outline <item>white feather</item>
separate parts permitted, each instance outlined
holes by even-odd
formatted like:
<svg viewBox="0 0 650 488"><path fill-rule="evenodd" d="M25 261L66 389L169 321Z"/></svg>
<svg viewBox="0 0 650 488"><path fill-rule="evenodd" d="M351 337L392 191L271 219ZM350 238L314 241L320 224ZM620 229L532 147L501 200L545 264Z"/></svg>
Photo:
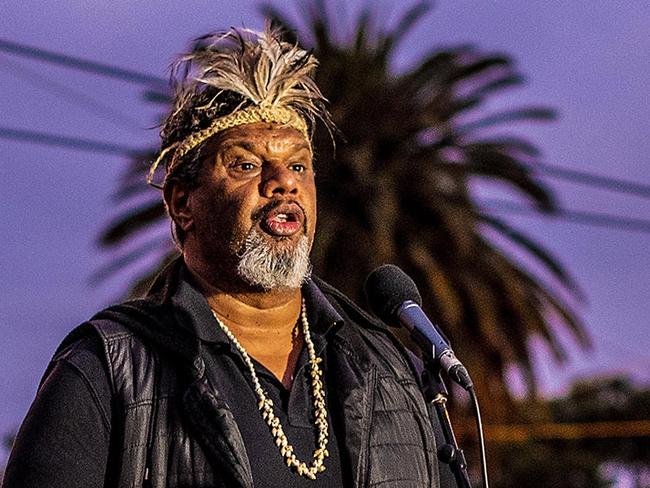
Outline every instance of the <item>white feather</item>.
<svg viewBox="0 0 650 488"><path fill-rule="evenodd" d="M297 46L282 40L282 30L271 28L268 24L262 33L247 29L233 29L199 38L200 45L179 60L173 68L172 74L176 81L176 97L175 113L185 110L197 94L209 87L236 93L258 106L278 106L291 108L312 123L317 119L322 120L328 128L334 127L325 106L325 100L312 77L318 61L312 54ZM214 108L210 105L201 108Z"/></svg>

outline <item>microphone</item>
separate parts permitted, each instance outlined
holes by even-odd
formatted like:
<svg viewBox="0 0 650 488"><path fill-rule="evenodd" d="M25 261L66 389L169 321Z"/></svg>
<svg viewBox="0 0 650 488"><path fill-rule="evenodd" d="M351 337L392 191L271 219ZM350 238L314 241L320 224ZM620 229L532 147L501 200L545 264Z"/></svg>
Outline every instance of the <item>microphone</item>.
<svg viewBox="0 0 650 488"><path fill-rule="evenodd" d="M416 285L410 277L398 267L390 264L385 264L376 269L367 277L364 288L371 310L383 321L389 325L393 325L397 322L409 330L412 338L432 360L439 364L441 368L445 370L449 378L468 391L473 388L473 383L466 369L461 362L457 359L446 338L428 318L421 307L422 300Z"/></svg>

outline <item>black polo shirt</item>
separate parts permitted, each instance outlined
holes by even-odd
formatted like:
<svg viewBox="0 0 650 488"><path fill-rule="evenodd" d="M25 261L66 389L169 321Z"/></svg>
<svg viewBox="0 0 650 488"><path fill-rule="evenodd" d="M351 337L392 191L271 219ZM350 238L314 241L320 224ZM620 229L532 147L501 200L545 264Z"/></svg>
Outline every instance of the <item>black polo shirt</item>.
<svg viewBox="0 0 650 488"><path fill-rule="evenodd" d="M329 427L328 456L325 461L326 470L312 480L298 475L287 467L258 408L259 400L253 389L251 376L242 356L213 318L203 299L197 300L196 290L183 278L174 297L187 306L188 302L195 304L191 311L196 336L201 340L208 378L231 409L244 441L252 470L255 487L338 487L351 484L344 482L338 443L341 430L335 416L328 414ZM280 420L285 434L298 459L309 465L317 448L317 431L314 420L314 409L307 349L303 347L297 363L291 388L287 390L277 378L268 369L251 357L260 384L274 404L274 412ZM328 405L328 384L332 384L327 374L327 336L343 325L343 320L313 283L308 282L303 288L311 337L317 356L323 359L320 364L324 374L326 401Z"/></svg>
<svg viewBox="0 0 650 488"><path fill-rule="evenodd" d="M83 338L74 345L76 355L83 355L84 361L58 360L45 379L22 425L6 469L4 487L99 488L104 487L111 451L111 394L103 350L98 337ZM351 485L351 470L340 454L343 442L342 423L329 407L329 456L325 461L326 470L313 481L298 475L287 467L257 406L258 400L252 388L250 374L240 354L229 341L212 316L206 301L194 287L182 278L173 300L180 300L191 316L196 335L201 339L208 378L230 407L241 432L249 458L255 487L337 487ZM298 459L309 464L317 447L313 402L311 394L306 351L304 347L296 367L295 378L290 391L286 390L278 379L262 365L253 360L261 385L273 401L275 411ZM327 337L343 324L341 318L311 281L303 287L312 339L324 373L326 401L335 382L327 373Z"/></svg>

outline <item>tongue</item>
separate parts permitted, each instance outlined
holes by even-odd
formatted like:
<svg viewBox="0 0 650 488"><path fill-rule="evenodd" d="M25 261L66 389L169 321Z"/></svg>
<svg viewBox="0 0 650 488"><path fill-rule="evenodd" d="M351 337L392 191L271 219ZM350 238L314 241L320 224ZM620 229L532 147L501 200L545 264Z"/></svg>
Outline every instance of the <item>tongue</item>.
<svg viewBox="0 0 650 488"><path fill-rule="evenodd" d="M275 216L270 218L265 221L266 226L271 233L278 236L289 236L294 234L299 231L301 226L300 222L293 220L287 220L286 218L282 218Z"/></svg>

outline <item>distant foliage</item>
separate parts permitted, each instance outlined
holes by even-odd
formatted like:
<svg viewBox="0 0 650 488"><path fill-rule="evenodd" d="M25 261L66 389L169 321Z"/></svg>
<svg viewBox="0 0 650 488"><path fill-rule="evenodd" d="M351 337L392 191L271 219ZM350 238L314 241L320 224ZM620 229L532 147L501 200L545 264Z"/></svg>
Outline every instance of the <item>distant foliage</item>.
<svg viewBox="0 0 650 488"><path fill-rule="evenodd" d="M491 484L494 488L518 487L535 488L604 488L611 487L615 478L625 476L635 484L627 485L642 488L650 487L650 436L632 432L627 434L621 429L615 436L605 437L595 429L583 438L566 440L561 439L543 440L526 443L514 443L505 447L498 445L491 446L491 451L500 465L499 474ZM550 401L546 406L550 412L552 422L559 424L568 423L590 423L641 420L650 423L650 390L637 388L629 380L622 378L609 378L576 383L567 396Z"/></svg>

